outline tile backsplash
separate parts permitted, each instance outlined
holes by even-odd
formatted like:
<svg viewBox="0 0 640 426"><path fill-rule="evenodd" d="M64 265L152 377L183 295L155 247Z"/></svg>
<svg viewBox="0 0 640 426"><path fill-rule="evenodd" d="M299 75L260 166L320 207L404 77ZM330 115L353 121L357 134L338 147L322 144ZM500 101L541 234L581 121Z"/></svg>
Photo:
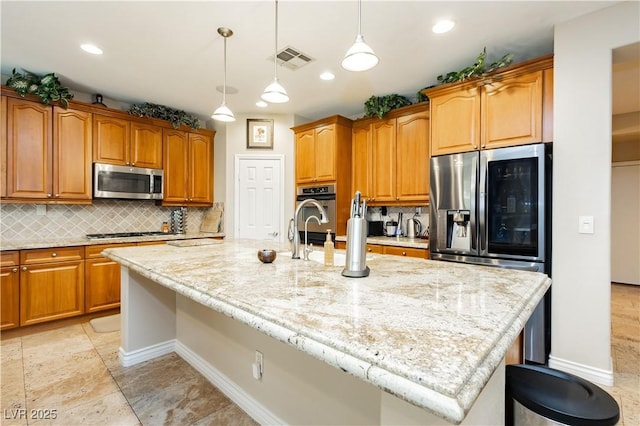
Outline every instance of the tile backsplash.
<svg viewBox="0 0 640 426"><path fill-rule="evenodd" d="M163 222L170 222L170 214L176 207L159 207L152 201L106 200L94 200L92 205L47 205L25 204L0 204L0 240L4 241L13 240L23 240L65 238L78 238L90 233L132 232L143 231L161 231ZM198 232L207 208L188 207L187 211L186 232Z"/></svg>
<svg viewBox="0 0 640 426"><path fill-rule="evenodd" d="M416 213L416 207L387 207L387 216L382 216L380 207L368 207L367 219L375 221L380 220L384 222L392 220L397 221L398 217L398 213L403 212L403 220L402 227L403 233L406 232L406 220L413 217ZM429 223L429 206L421 207L421 214L414 217L419 220L421 224L422 234L428 229Z"/></svg>

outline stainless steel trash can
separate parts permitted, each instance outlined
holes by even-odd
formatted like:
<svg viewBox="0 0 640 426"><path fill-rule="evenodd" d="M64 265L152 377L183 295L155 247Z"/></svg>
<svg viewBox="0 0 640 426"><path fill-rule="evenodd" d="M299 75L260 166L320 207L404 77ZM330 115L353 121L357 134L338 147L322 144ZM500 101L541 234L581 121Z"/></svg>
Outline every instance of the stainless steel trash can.
<svg viewBox="0 0 640 426"><path fill-rule="evenodd" d="M619 419L619 407L616 401L603 389L577 376L565 372L542 366L524 365L506 365L506 417L505 421L507 425L554 425L561 424L570 425L599 426L615 425Z"/></svg>

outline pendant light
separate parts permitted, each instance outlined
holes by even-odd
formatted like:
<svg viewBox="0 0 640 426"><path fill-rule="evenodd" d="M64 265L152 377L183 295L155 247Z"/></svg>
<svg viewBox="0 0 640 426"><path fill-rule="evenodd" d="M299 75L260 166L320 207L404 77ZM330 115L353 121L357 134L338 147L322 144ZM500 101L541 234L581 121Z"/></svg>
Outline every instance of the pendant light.
<svg viewBox="0 0 640 426"><path fill-rule="evenodd" d="M277 64L278 42L278 1L276 0L275 3L275 42L274 65L274 81L266 87L261 97L264 100L271 103L284 103L289 101L289 97L285 89L279 82L277 75Z"/></svg>
<svg viewBox="0 0 640 426"><path fill-rule="evenodd" d="M341 64L344 69L351 71L365 71L374 67L379 62L379 58L374 53L372 49L365 43L364 38L361 32L361 0L358 0L358 32L355 43L352 46L346 53L344 58Z"/></svg>
<svg viewBox="0 0 640 426"><path fill-rule="evenodd" d="M232 112L226 105L226 59L227 55L226 50L227 38L233 36L233 31L225 27L221 27L216 30L224 39L224 71L223 100L221 106L216 109L212 115L211 118L218 121L225 122L232 122L236 120Z"/></svg>

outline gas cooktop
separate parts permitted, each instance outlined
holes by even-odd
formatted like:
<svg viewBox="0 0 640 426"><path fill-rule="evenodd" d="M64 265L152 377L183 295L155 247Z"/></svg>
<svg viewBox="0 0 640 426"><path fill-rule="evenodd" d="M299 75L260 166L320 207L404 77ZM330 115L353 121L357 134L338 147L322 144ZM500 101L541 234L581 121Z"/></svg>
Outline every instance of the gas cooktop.
<svg viewBox="0 0 640 426"><path fill-rule="evenodd" d="M132 232L110 233L106 233L86 234L86 238L91 239L116 238L133 237L147 236L166 235L170 235L170 233L159 231L150 231L146 232Z"/></svg>

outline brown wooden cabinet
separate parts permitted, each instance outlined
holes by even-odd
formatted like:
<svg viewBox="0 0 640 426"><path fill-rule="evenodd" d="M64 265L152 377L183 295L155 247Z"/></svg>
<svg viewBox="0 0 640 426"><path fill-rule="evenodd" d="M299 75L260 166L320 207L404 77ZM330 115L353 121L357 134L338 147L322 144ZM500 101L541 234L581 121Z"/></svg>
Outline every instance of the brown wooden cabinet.
<svg viewBox="0 0 640 426"><path fill-rule="evenodd" d="M39 200L46 202L82 202L89 203L91 199L91 154L92 114L85 111L48 106L27 100L7 98L6 148L6 197L14 199Z"/></svg>
<svg viewBox="0 0 640 426"><path fill-rule="evenodd" d="M164 145L164 192L163 205L191 205L208 206L213 204L213 134L194 133L171 129L164 129L163 133Z"/></svg>
<svg viewBox="0 0 640 426"><path fill-rule="evenodd" d="M6 187L7 177L7 106L8 101L6 96L1 96L0 99L0 167L0 198L5 198L7 195Z"/></svg>
<svg viewBox="0 0 640 426"><path fill-rule="evenodd" d="M19 326L19 251L5 251L0 253L1 258L0 269L0 330L4 330L17 327Z"/></svg>
<svg viewBox="0 0 640 426"><path fill-rule="evenodd" d="M160 169L162 165L162 128L154 125L130 121L125 119L96 114L93 121L94 137L93 143L94 151L93 161L102 163Z"/></svg>
<svg viewBox="0 0 640 426"><path fill-rule="evenodd" d="M522 63L496 72L481 79L449 84L424 90L425 95L429 96L431 108L431 155L439 155L551 141L552 114L553 56L547 56Z"/></svg>
<svg viewBox="0 0 640 426"><path fill-rule="evenodd" d="M353 192L359 189L370 205L419 205L428 203L429 191L429 119L428 104L424 103L391 111L384 119L366 119L354 122L352 135L353 139Z"/></svg>
<svg viewBox="0 0 640 426"><path fill-rule="evenodd" d="M349 168L351 153L351 120L338 116L334 116L292 128L295 133L296 143L295 161L296 181L297 185L324 182L335 182L338 178L342 164L346 160L341 154L348 150ZM345 177L350 181L350 176Z"/></svg>
<svg viewBox="0 0 640 426"><path fill-rule="evenodd" d="M87 313L110 309L119 307L121 294L120 290L121 278L120 280L121 264L101 255L102 251L109 248L118 248L131 246L135 246L137 243L123 243L121 244L104 244L87 246L85 250L86 259L85 262L85 312Z"/></svg>
<svg viewBox="0 0 640 426"><path fill-rule="evenodd" d="M20 325L27 325L84 314L84 247L67 247L62 248L24 250L20 252Z"/></svg>
<svg viewBox="0 0 640 426"><path fill-rule="evenodd" d="M409 247L393 246L377 244L366 244L366 251L369 253L385 254L420 258L429 259L430 255L429 249L425 249ZM346 242L338 241L334 243L336 249L346 249Z"/></svg>

